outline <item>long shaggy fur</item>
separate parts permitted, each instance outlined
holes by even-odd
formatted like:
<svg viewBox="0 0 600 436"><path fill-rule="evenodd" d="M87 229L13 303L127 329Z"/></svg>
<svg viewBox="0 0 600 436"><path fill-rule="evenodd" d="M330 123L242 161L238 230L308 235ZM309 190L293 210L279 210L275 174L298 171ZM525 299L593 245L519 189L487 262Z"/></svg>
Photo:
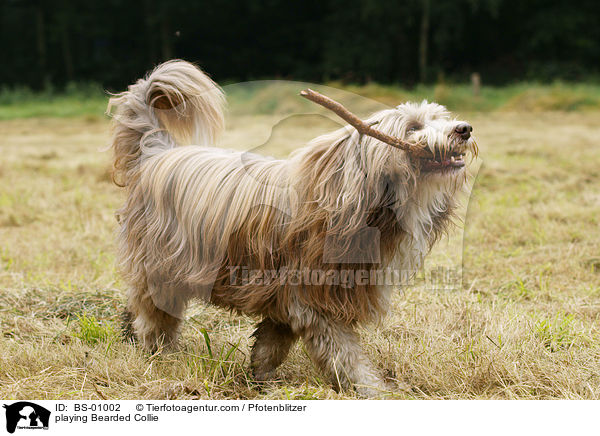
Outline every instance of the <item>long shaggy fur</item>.
<svg viewBox="0 0 600 436"><path fill-rule="evenodd" d="M377 319L388 310L391 288L373 283L344 286L338 283L306 283L290 280L240 280L240 268L261 271L368 271L389 267L409 275L418 270L433 244L447 230L455 205L455 195L465 181L465 169L423 173L422 165L403 152L346 127L318 138L286 160L277 160L257 155L209 148L223 127L223 94L219 87L194 65L179 60L162 64L123 93L112 98L109 105L117 108L113 123L114 181L127 190L127 201L118 214L120 225L120 264L131 287L127 303L136 337L149 349L174 342L187 301L195 297L208 299L213 304L262 318L252 352L252 364L257 380L270 379L296 339L301 337L315 363L330 375L336 386L353 387L370 396L384 385L361 351L355 329L357 324ZM459 139L454 132L457 123L440 105L410 103L376 113L369 120L385 133L427 144L440 155L456 151L475 151L473 141ZM192 142L198 145L180 146Z"/></svg>

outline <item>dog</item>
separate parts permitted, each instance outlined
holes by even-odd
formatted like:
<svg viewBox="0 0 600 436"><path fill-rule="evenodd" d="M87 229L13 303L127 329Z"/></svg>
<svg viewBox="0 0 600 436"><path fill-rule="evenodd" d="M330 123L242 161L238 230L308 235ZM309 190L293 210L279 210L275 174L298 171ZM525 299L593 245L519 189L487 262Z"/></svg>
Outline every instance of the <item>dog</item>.
<svg viewBox="0 0 600 436"><path fill-rule="evenodd" d="M196 66L180 59L161 64L145 77L110 99L108 113L112 115L113 180L126 191L126 202L119 212L119 262L129 286L126 315L135 337L150 351L174 344L188 300L202 297L212 304L259 318L250 357L254 378L260 382L276 378L276 368L284 361L292 345L301 337L312 360L330 378L335 389L355 389L360 395L375 396L389 388L361 349L356 327L380 319L387 313L394 287L371 280L371 274L386 266L410 275L417 271L434 243L452 226L458 193L466 182L465 156L477 154L469 123L453 119L444 107L434 103L407 103L373 114L366 122L389 135L429 147L435 154L430 159L418 158L347 126L319 137L284 160L211 147L224 127L224 95L220 87ZM274 279L265 278L266 271L287 271ZM325 273L311 281L314 272ZM341 275L355 279L340 280Z"/></svg>

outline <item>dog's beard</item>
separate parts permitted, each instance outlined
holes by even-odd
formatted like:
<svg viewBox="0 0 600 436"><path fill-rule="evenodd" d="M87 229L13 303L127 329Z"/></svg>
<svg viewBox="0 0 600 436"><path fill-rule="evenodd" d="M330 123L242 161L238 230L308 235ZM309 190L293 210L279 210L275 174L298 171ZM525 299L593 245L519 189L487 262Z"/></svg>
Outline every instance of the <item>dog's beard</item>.
<svg viewBox="0 0 600 436"><path fill-rule="evenodd" d="M355 162L364 168L363 172L367 178L373 173L384 174L396 184L394 188L400 203L413 197L420 198L419 191L435 191L452 196L461 190L468 178L467 165L478 153L477 145L469 132L468 137L463 137L455 132L456 126L466 123L451 119L445 108L436 104L424 102L420 104L410 103L399 106L395 109L379 112L368 119L367 123L377 125L377 128L387 134L416 144L431 151L434 157L427 159L415 157L368 137L357 139L359 135L354 134L355 141L362 141L356 148L361 151L356 157ZM407 185L414 189L406 189ZM353 158L351 152L348 157ZM351 181L348 186L354 185Z"/></svg>

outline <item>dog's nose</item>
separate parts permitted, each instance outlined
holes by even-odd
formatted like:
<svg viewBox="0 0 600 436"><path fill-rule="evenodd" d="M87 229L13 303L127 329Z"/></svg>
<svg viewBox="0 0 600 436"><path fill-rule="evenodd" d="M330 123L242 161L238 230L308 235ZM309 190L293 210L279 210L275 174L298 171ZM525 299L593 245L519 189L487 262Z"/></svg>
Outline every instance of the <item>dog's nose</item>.
<svg viewBox="0 0 600 436"><path fill-rule="evenodd" d="M455 132L459 135L464 139L466 139L470 138L471 133L473 129L471 125L467 123L459 123L455 128Z"/></svg>

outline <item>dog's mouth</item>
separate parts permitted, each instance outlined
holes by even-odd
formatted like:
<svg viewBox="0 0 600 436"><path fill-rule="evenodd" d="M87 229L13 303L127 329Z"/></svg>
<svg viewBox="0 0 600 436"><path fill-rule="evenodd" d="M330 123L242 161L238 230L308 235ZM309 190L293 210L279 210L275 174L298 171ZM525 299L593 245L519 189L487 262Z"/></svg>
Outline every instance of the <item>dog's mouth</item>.
<svg viewBox="0 0 600 436"><path fill-rule="evenodd" d="M432 158L424 158L420 159L421 170L425 172L432 172L455 171L465 167L465 162L464 158L465 156L464 152L453 152L449 154L444 154L440 153L436 150L435 156Z"/></svg>

